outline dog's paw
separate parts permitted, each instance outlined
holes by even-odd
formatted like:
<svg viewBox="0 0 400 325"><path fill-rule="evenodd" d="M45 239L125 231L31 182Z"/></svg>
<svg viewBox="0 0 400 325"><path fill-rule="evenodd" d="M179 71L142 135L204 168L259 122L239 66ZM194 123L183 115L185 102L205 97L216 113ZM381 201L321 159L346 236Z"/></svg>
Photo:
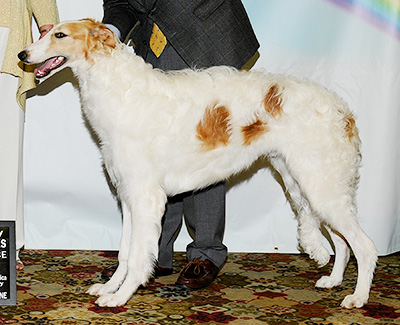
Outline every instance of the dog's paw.
<svg viewBox="0 0 400 325"><path fill-rule="evenodd" d="M108 283L104 284L95 284L88 289L86 293L87 293L91 295L100 296L105 294L114 293L118 288L119 287L115 288L112 286L108 285Z"/></svg>
<svg viewBox="0 0 400 325"><path fill-rule="evenodd" d="M86 293L90 294L91 295L100 296L106 294L114 293L118 290L119 286L119 284L116 284L115 281L113 281L111 280L104 284L95 284L90 287L87 291Z"/></svg>
<svg viewBox="0 0 400 325"><path fill-rule="evenodd" d="M96 300L96 304L100 306L101 307L116 307L121 306L125 304L129 298L128 299L116 293L117 294L106 294L102 295Z"/></svg>
<svg viewBox="0 0 400 325"><path fill-rule="evenodd" d="M331 276L323 276L316 282L315 286L318 288L332 288L341 284L341 279L335 278Z"/></svg>
<svg viewBox="0 0 400 325"><path fill-rule="evenodd" d="M368 297L361 296L354 294L353 295L349 295L345 297L341 304L341 307L344 307L349 309L352 308L360 308L368 301Z"/></svg>
<svg viewBox="0 0 400 325"><path fill-rule="evenodd" d="M331 257L329 252L323 246L322 249L319 250L314 253L312 257L318 264L318 267L322 267L326 265L330 260Z"/></svg>
<svg viewBox="0 0 400 325"><path fill-rule="evenodd" d="M307 245L303 242L301 245L306 253L310 256L309 257L317 263L319 267L323 267L324 266L329 262L331 257L329 251L322 245L311 245Z"/></svg>
<svg viewBox="0 0 400 325"><path fill-rule="evenodd" d="M96 296L100 296L102 291L103 291L104 284L99 284L99 283L91 286L86 292L88 294Z"/></svg>

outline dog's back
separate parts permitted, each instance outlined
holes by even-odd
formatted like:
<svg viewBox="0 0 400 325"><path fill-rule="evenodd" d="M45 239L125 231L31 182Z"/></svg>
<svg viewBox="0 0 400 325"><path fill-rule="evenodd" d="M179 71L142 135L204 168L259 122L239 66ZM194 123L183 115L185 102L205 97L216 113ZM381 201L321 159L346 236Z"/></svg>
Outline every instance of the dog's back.
<svg viewBox="0 0 400 325"><path fill-rule="evenodd" d="M199 71L188 70L166 73L152 68L122 45L122 49L111 56L98 59L91 77L93 81L82 88L83 108L89 117L95 116L91 125L102 134L102 139L114 138L103 142L115 144L118 135L135 143L134 150L138 150L136 140L140 139L144 154L149 156L163 179L163 186L169 195L214 183L216 178L223 179L249 166L256 157L277 151L284 156L297 155L305 162L309 160L309 151L314 155L329 155L332 143L340 141L341 145L335 149L348 152L337 152L338 163L341 155L359 155L359 140L353 117L346 104L337 95L314 83L280 75L275 75L258 72L244 72L228 67L215 67ZM129 143L124 143L125 150L129 150Z"/></svg>

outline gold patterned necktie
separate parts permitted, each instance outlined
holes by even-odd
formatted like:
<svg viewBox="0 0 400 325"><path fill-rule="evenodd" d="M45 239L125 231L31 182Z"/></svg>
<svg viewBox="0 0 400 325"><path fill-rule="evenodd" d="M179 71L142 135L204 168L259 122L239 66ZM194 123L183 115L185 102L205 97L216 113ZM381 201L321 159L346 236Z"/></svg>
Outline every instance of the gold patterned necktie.
<svg viewBox="0 0 400 325"><path fill-rule="evenodd" d="M157 58L160 56L164 49L167 43L167 39L166 38L156 23L154 23L152 33L150 39L150 47L153 52L156 56Z"/></svg>

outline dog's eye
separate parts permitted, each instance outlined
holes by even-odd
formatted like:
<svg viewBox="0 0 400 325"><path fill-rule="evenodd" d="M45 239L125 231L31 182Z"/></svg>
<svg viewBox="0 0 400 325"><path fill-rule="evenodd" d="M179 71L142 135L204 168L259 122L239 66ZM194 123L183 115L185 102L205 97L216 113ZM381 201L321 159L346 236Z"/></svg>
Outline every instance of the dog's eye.
<svg viewBox="0 0 400 325"><path fill-rule="evenodd" d="M63 38L67 36L67 35L61 32L57 32L59 33L55 33L55 37L58 38Z"/></svg>

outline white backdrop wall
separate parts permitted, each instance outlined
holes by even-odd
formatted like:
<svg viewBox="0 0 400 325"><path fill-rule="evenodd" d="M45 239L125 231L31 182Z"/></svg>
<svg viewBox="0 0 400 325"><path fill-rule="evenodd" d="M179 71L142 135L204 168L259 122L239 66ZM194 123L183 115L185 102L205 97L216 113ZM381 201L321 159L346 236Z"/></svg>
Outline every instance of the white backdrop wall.
<svg viewBox="0 0 400 325"><path fill-rule="evenodd" d="M399 8L380 6L383 1L307 0L243 0L261 45L260 52L261 56L254 69L291 74L312 79L339 93L356 113L363 145L363 162L358 200L360 224L376 243L380 255L400 251L400 106L400 57ZM31 93L27 106L25 140L25 181L26 247L40 249L118 249L121 226L121 218L117 203L111 193L102 168L100 153L82 117L76 83L71 73L67 70L47 80ZM225 243L231 251L298 253L296 234L296 221L282 190L268 169L254 169L231 181L227 197L227 223L225 233ZM102 0L58 0L61 19L68 20L88 17L102 19ZM183 250L191 240L184 226L176 243L176 250Z"/></svg>

